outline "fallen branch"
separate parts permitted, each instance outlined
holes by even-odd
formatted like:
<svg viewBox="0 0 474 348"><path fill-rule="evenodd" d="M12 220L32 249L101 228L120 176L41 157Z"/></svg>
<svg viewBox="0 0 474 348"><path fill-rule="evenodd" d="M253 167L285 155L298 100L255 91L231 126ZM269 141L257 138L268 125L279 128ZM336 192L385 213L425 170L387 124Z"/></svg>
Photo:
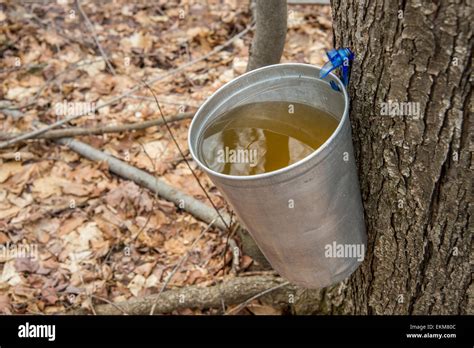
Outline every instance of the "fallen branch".
<svg viewBox="0 0 474 348"><path fill-rule="evenodd" d="M204 287L196 285L178 289L169 290L164 292L160 295L152 295L139 298L133 298L127 301L114 303L114 305L108 304L95 305L95 310L98 315L117 315L125 313L132 315L138 315L149 314L153 305L156 304L154 313L169 313L175 310L187 308L196 308L200 309L213 308L217 308L221 306L221 295L227 305L238 305L266 291L267 295L270 289L276 290L278 286L283 291L289 292L292 289L290 285L282 285L286 283L282 278L269 276L253 276L251 277L242 277L232 278L221 283L210 287ZM87 309L79 309L66 313L74 315L88 314Z"/></svg>
<svg viewBox="0 0 474 348"><path fill-rule="evenodd" d="M69 128L57 130L52 130L42 134L40 134L34 138L49 139L54 139L77 136L90 135L98 135L108 133L119 133L132 130L141 130L155 126L159 126L164 123L161 118L147 121L121 125L107 126L100 126L88 128L80 127ZM188 113L184 113L170 117L166 122L174 122L190 118L194 115L193 111ZM12 133L0 132L0 140L8 140L22 135L26 133L16 134Z"/></svg>
<svg viewBox="0 0 474 348"><path fill-rule="evenodd" d="M150 85L184 70L189 67L219 52L226 47L232 44L236 40L244 35L253 28L249 26L241 32L221 45L216 47L210 52L198 58L188 62L179 67L170 70L164 74L153 78L146 82ZM85 111L81 113L75 114L39 129L29 132L14 138L0 143L0 149L8 147L18 142L33 138L50 130L58 127L87 114ZM139 84L118 96L114 97L107 101L102 103L95 108L95 110L111 105L132 94L144 87L142 84Z"/></svg>
<svg viewBox="0 0 474 348"><path fill-rule="evenodd" d="M93 161L103 161L107 163L110 171L126 179L131 180L140 186L147 188L164 199L174 203L195 217L210 224L218 215L214 209L191 196L184 193L146 172L124 162L110 155L96 149L86 144L71 138L61 138L54 141L67 146L72 150ZM228 230L223 220L230 224L230 218L226 213L221 213L223 219L218 219L213 225L224 231Z"/></svg>
<svg viewBox="0 0 474 348"><path fill-rule="evenodd" d="M262 292L256 294L248 299L244 302L240 304L236 307L228 311L225 315L229 315L232 313L237 312L237 313L243 309L249 304L253 301L271 292L288 285L290 284L287 280L286 282L279 284L275 286L262 291Z"/></svg>

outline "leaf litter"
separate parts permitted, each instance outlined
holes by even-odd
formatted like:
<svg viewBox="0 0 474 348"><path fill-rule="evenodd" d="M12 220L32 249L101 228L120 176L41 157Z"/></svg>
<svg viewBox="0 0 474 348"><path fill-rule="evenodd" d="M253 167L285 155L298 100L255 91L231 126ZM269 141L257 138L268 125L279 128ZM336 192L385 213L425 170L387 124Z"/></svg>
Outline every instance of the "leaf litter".
<svg viewBox="0 0 474 348"><path fill-rule="evenodd" d="M225 236L212 229L189 250L206 225L172 204L157 197L144 188L109 173L104 163L94 163L48 140L28 142L0 152L0 313L13 314L64 313L73 308L89 307L104 298L110 301L121 301L158 292L175 266L187 252L189 257L168 284L168 288L197 284L210 284L223 275L222 254L226 244ZM205 3L197 0L143 2L122 0L112 2L82 1L82 6L93 24L98 40L116 69L116 75L111 74L89 31L70 0L44 3L0 2L0 49L4 58L0 61L0 132L24 132L37 127L38 122L51 123L59 119L55 107L82 104L97 105L132 88L142 79L163 74L209 52L249 25L251 19L248 2L210 0ZM163 126L139 131L98 136L83 136L78 139L148 172L159 176L171 185L205 202L205 198ZM245 71L251 35L245 35L227 48L179 73L153 85L166 116L194 110L216 89ZM326 6L292 6L286 45L282 60L322 65L332 40L330 8ZM158 117L156 105L144 90L113 104L71 122L71 126L89 127L150 120ZM192 164L219 209L228 208L223 198L205 175ZM187 153L187 132L189 120L171 124L176 140ZM246 307L247 314L279 314L279 310L260 304L257 300ZM173 312L177 314L213 313L216 311L187 309ZM249 256L242 254L240 270L246 270L252 262Z"/></svg>

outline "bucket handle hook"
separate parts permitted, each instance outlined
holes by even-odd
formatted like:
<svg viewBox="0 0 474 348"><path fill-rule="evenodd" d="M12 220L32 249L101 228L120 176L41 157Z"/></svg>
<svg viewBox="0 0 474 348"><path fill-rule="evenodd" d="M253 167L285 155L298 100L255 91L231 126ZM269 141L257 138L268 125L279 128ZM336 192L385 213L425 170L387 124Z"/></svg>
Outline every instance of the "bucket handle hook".
<svg viewBox="0 0 474 348"><path fill-rule="evenodd" d="M329 61L321 68L320 73L320 78L324 78L332 71L342 66L342 82L345 87L347 87L349 80L350 63L354 58L354 53L348 48L340 48L338 49L333 49L327 52L327 54ZM339 91L339 88L334 81L330 81L331 87L337 91Z"/></svg>

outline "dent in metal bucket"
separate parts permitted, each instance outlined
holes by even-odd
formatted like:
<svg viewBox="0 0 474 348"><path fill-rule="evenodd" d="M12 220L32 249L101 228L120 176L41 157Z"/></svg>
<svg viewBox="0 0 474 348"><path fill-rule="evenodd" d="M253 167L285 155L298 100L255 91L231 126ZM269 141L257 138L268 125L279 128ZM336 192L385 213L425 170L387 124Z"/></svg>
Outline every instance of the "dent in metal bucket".
<svg viewBox="0 0 474 348"><path fill-rule="evenodd" d="M247 73L226 84L213 94L200 108L194 117L189 130L189 144L191 155L233 207L240 220L249 231L262 252L277 272L295 284L309 288L325 287L343 280L351 274L363 260L366 248L366 236L362 205L352 143L350 122L348 117L349 101L345 87L335 75L331 74L324 80L318 79L320 68L305 64L279 64L261 68ZM301 103L321 109L335 116L339 122L338 127L325 143L310 155L291 165L275 171L251 176L235 176L218 173L206 167L199 155L198 147L203 132L210 123L225 112L237 106L251 103L278 101ZM336 91L330 86L331 82L337 84L341 91Z"/></svg>

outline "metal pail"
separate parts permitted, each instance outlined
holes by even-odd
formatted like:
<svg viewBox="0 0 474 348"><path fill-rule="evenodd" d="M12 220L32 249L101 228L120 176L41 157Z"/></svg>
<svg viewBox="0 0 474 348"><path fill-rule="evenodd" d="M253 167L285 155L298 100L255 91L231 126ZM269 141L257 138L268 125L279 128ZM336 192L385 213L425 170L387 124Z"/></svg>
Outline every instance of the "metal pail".
<svg viewBox="0 0 474 348"><path fill-rule="evenodd" d="M191 124L189 132L189 146L192 157L207 174L234 209L239 219L248 230L265 256L277 272L293 283L308 288L325 287L341 281L353 273L362 261L366 251L366 235L362 203L353 149L349 116L349 100L346 89L337 77L331 74L323 80L319 78L319 68L311 65L290 63L268 66L248 72L226 84L218 90L200 107ZM310 155L291 165L275 171L251 176L236 176L222 174L207 168L199 154L199 148L203 132L210 123L229 109L245 104L265 101L281 101L301 103L316 107L328 112L340 120L337 128L325 143ZM330 80L337 85L340 91L331 88Z"/></svg>

